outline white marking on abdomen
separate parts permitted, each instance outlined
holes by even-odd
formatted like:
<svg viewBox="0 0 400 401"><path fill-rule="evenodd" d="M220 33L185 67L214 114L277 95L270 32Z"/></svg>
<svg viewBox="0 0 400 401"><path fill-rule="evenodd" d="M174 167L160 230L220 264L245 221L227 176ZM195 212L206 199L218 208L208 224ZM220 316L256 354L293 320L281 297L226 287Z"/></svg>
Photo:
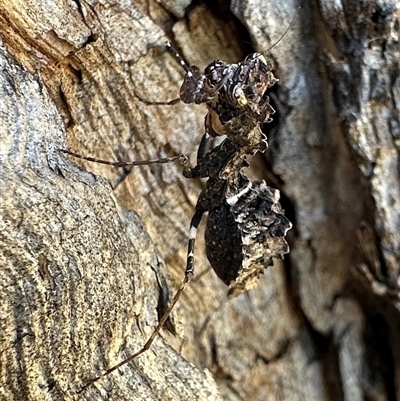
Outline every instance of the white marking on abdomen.
<svg viewBox="0 0 400 401"><path fill-rule="evenodd" d="M227 198L226 197L226 201L229 205L233 206L232 205L236 204L239 199L251 189L252 184L250 181L249 184L242 190L238 193L234 195Z"/></svg>

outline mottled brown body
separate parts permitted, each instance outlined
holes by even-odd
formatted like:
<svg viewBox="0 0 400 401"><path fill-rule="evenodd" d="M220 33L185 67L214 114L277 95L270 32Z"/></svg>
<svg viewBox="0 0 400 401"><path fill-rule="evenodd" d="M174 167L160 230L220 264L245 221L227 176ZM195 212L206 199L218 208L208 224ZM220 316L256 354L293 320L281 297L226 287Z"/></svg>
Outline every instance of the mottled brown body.
<svg viewBox="0 0 400 401"><path fill-rule="evenodd" d="M201 75L197 66L190 67L181 89L181 99L187 103L206 103L209 111L205 121L206 136L226 135L224 142L206 154L199 154L197 166L185 173L191 178L209 177L206 188L200 195L196 207L196 213L209 212L205 237L207 257L219 278L229 286L229 296L235 296L252 287L263 270L271 264L274 257L281 257L290 250L284 237L292 225L285 216L279 202L279 192L268 187L265 181L252 182L244 175L242 168L247 166L246 157L259 151L263 152L268 148L267 139L261 130L260 124L271 120L270 116L274 111L270 104L267 89L277 81L265 59L260 53L254 53L238 64L230 64L217 60L211 63Z"/></svg>
<svg viewBox="0 0 400 401"><path fill-rule="evenodd" d="M208 111L205 121L205 133L198 148L197 165L193 168L189 167L187 157L183 155L154 160L127 162L111 162L83 156L67 151L71 155L91 161L118 167L169 163L179 160L184 167L184 175L188 178L208 178L206 188L200 193L190 225L186 266L184 279L154 331L142 348L102 374L90 380L81 390L134 359L150 348L155 338L164 325L194 272L194 247L197 229L205 212L209 212L206 231L206 250L207 256L218 277L229 286L228 296L236 296L254 286L263 270L271 264L273 258L280 258L290 250L284 237L292 225L284 215L279 202L279 191L268 187L265 181L250 181L241 169L248 166L246 156L265 151L268 147L267 138L260 128L260 124L271 121L270 115L274 113L266 91L277 81L265 59L260 53L254 53L238 64L228 64L219 60L213 61L201 75L199 68L195 66L188 67L169 43L169 47L176 55L186 72L180 95L182 101L186 103L206 103ZM206 152L208 138L223 135L227 137L221 144Z"/></svg>

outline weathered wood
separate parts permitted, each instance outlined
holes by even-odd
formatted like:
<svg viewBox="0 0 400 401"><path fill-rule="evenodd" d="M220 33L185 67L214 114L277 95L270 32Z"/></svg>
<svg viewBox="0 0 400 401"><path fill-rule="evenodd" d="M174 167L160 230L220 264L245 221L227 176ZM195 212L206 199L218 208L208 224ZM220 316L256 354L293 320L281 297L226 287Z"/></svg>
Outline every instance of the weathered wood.
<svg viewBox="0 0 400 401"><path fill-rule="evenodd" d="M85 381L140 348L156 323L166 298L182 279L189 222L202 183L182 178L179 165L140 167L124 171L84 162L89 174L56 150L62 147L104 159L135 160L182 153L194 155L203 130L204 107L149 104L177 98L183 73L162 44L170 38L189 61L203 67L216 57L231 62L242 59L252 48L265 53L279 38L295 14L297 3L248 0L234 1L229 5L187 7L189 2L82 3L22 2L1 0L0 5L1 66L0 123L1 200L0 241L0 345L0 399L175 400L352 400L400 398L399 348L398 344L400 240L399 115L399 2L305 2L293 26L279 44L268 51L281 84L271 92L277 112L268 132L270 147L264 158L256 158L252 173L280 189L288 216L296 224L290 238L292 253L282 262L268 269L256 289L228 302L225 287L216 277L204 256L202 240L197 241L196 275L174 313L175 338L166 329L151 350L129 365L78 394Z"/></svg>

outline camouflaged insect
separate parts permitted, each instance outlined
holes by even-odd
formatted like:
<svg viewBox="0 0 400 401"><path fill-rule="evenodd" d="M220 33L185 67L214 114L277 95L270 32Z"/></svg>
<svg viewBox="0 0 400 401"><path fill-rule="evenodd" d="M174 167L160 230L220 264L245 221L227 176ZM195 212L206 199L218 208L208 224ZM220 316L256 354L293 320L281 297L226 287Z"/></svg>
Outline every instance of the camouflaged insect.
<svg viewBox="0 0 400 401"><path fill-rule="evenodd" d="M257 52L247 57L243 62L231 65L217 59L205 68L202 74L197 66L188 67L171 45L167 44L169 48L178 58L186 73L180 92L180 99L186 103L206 104L208 109L205 121L205 133L200 143L197 158L197 165L193 168L189 167L187 157L183 155L160 159L129 162L112 162L84 156L68 151L64 152L86 160L118 167L157 164L179 161L185 166L184 175L189 178L208 178L206 188L201 192L196 205L196 209L191 221L185 275L183 281L153 332L142 348L122 361L86 383L81 390L136 358L150 348L155 338L164 325L194 272L194 247L197 230L204 213L208 212L207 226L205 235L207 256L218 277L229 286L228 295L233 297L254 286L259 276L272 262L273 258L281 258L290 251L284 236L291 227L279 203L279 191L268 187L265 181L251 181L241 169L248 166L246 156L265 151L268 147L267 139L260 127L261 123L269 122L274 111L270 104L267 89L277 81L263 55ZM222 143L206 153L208 138L222 135L227 137Z"/></svg>
<svg viewBox="0 0 400 401"><path fill-rule="evenodd" d="M284 237L292 225L284 215L279 202L279 191L268 187L265 181L250 181L241 169L248 166L245 155L253 155L258 151L263 152L268 148L267 139L261 130L260 124L271 121L270 117L274 112L266 92L277 81L263 55L255 52L239 64L228 64L219 60L213 61L201 75L197 66L192 66L188 68L180 93L181 99L186 103L206 103L208 111L205 121L206 134L202 142L206 141L209 136L226 135L226 139L219 145L203 156L199 151L197 167L185 171L185 176L193 178L208 177L207 185L200 195L197 203L195 216L200 216L205 212L209 212L205 237L207 257L219 278L229 286L229 296L235 296L252 287L265 268L272 264L272 258L280 258L290 250ZM199 218L194 218L191 227L191 239L195 236Z"/></svg>

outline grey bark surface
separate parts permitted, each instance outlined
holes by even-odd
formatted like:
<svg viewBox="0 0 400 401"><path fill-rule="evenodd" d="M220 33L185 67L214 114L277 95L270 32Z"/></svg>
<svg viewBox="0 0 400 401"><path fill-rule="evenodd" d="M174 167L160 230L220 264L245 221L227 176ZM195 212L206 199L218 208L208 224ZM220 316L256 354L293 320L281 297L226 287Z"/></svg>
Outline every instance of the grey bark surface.
<svg viewBox="0 0 400 401"><path fill-rule="evenodd" d="M236 0L209 4L185 1L88 2L16 1L0 0L0 327L0 400L377 400L400 400L400 159L400 46L400 5L398 1L333 2L326 0L305 3L285 37L272 49L296 13L297 1ZM153 330L168 299L183 278L189 221L203 183L183 178L179 165L147 166L121 170L68 158L57 150L64 147L85 155L112 160L139 160L183 153L194 156L203 131L204 108L200 106L150 104L177 99L183 74L179 65L163 46L169 38L189 62L203 68L214 58L236 63L253 50L262 51L273 64L279 83L270 93L277 112L272 123L265 127L271 149L252 160L251 176L262 178L281 191L283 205L294 226L289 238L292 253L266 270L256 289L228 301L226 286L217 279L205 257L201 231L196 245L196 274L177 306L168 327L143 356L80 392L85 382L140 348Z"/></svg>

